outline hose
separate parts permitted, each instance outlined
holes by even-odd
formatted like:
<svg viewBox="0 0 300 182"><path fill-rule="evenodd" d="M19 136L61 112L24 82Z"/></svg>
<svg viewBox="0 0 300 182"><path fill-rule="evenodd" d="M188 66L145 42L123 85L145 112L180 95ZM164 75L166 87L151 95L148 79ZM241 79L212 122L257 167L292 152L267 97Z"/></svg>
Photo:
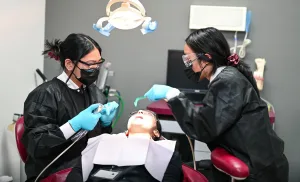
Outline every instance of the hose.
<svg viewBox="0 0 300 182"><path fill-rule="evenodd" d="M190 147L192 153L193 161L194 170L197 170L196 165L195 157L193 145L191 140L189 136L187 135L185 136L187 137Z"/></svg>
<svg viewBox="0 0 300 182"><path fill-rule="evenodd" d="M124 111L124 101L121 96L120 92L116 90L113 90L109 95L110 97L114 97L118 98L119 102L119 106L120 104L118 111L118 113L114 120L112 124L112 128L114 128L117 123L120 119ZM114 91L115 93L115 94L113 93Z"/></svg>
<svg viewBox="0 0 300 182"><path fill-rule="evenodd" d="M231 47L230 50L234 53L236 53L237 52L237 48L239 48L239 52L238 54L240 58L245 58L246 56L246 48L251 42L251 40L247 38L248 36L249 31L251 22L252 14L252 12L251 11L247 11L246 18L246 22L245 33L246 31L243 42L241 45L237 45L237 32L235 32L234 39L234 43L235 43L234 47Z"/></svg>
<svg viewBox="0 0 300 182"><path fill-rule="evenodd" d="M35 182L38 182L38 180L40 177L48 167L49 167L60 157L67 151L78 141L82 138L80 137L78 137L73 143L62 152L53 160L43 169L35 180Z"/></svg>

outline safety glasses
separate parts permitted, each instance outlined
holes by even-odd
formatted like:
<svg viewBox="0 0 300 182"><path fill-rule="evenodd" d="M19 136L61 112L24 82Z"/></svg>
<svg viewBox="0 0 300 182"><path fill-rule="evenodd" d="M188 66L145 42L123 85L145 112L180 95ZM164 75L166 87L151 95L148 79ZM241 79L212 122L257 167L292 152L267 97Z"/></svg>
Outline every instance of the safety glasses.
<svg viewBox="0 0 300 182"><path fill-rule="evenodd" d="M100 61L94 62L96 61L90 61L84 62L80 60L77 61L82 64L81 69L99 69L101 65L102 64L106 61L105 60L104 58L101 58Z"/></svg>
<svg viewBox="0 0 300 182"><path fill-rule="evenodd" d="M152 117L156 118L156 114L154 112L147 110L138 110L140 111L135 111L130 113L129 117L130 117L136 114L143 114L148 115Z"/></svg>
<svg viewBox="0 0 300 182"><path fill-rule="evenodd" d="M190 54L182 55L183 63L184 63L186 67L190 67L194 61L198 60L198 58L197 54L193 53Z"/></svg>
<svg viewBox="0 0 300 182"><path fill-rule="evenodd" d="M203 61L210 62L212 61L212 57L211 54L207 53L203 54L205 53L190 53L192 54L187 54L182 56L183 61L186 67L190 67L193 63L194 61L198 60Z"/></svg>

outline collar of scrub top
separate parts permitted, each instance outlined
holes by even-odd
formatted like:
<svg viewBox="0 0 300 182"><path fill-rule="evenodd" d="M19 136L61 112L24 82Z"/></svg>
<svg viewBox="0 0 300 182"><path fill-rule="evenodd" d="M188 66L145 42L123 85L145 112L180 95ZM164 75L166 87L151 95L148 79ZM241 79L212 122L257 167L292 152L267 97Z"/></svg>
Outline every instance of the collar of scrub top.
<svg viewBox="0 0 300 182"><path fill-rule="evenodd" d="M71 89L81 91L79 90L80 88L70 79L68 80L69 76L63 71L57 78L58 79L67 84L67 86ZM68 81L67 83L66 83L67 79Z"/></svg>
<svg viewBox="0 0 300 182"><path fill-rule="evenodd" d="M119 2L124 3L129 3L131 4L141 12L142 16L145 16L146 12L146 11L143 5L137 0L110 0L107 5L106 8L106 12L107 16L110 16L111 11L110 9L112 5Z"/></svg>
<svg viewBox="0 0 300 182"><path fill-rule="evenodd" d="M215 72L211 77L210 79L210 83L222 72L225 67L226 69L226 66L220 66L222 67L218 67Z"/></svg>

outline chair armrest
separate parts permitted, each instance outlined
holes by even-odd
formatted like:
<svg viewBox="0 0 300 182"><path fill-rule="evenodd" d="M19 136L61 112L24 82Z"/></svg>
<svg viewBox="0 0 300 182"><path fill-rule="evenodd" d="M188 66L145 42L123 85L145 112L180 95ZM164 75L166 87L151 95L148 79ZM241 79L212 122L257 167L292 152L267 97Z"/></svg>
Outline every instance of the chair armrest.
<svg viewBox="0 0 300 182"><path fill-rule="evenodd" d="M233 178L237 180L242 180L246 179L249 175L249 169L247 165L242 161L225 150L226 149L221 148L217 148L211 152L211 159L214 166L220 171L225 173Z"/></svg>

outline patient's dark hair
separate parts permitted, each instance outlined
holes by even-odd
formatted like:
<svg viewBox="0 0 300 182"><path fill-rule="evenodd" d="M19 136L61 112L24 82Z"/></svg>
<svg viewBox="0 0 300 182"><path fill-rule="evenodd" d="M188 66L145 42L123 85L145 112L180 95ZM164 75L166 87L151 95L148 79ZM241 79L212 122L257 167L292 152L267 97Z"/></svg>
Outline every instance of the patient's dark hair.
<svg viewBox="0 0 300 182"><path fill-rule="evenodd" d="M156 128L159 133L159 137L156 137L156 136L152 139L155 141L156 141L160 140L161 136L162 128L161 124L156 114L153 112L149 110L145 110L149 112L150 112L154 115L157 122L156 123Z"/></svg>
<svg viewBox="0 0 300 182"><path fill-rule="evenodd" d="M159 132L159 137L156 137L156 136L152 139L155 141L156 141L160 140L161 136L162 129L160 121L157 119L157 118L156 116L157 123L156 124L158 132Z"/></svg>

